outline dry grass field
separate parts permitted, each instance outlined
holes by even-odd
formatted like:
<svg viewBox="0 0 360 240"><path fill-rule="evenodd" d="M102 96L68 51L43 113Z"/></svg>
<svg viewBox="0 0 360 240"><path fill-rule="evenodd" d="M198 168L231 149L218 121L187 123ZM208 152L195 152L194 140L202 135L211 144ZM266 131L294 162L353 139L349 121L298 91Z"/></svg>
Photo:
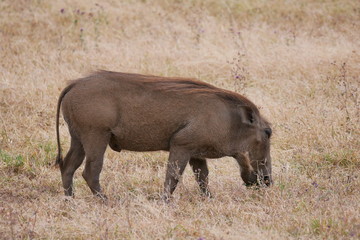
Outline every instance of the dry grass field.
<svg viewBox="0 0 360 240"><path fill-rule="evenodd" d="M206 0L128 0L124 1L108 0L49 1L41 0L0 0L0 239L265 239L360 239L360 6L358 0L270 0ZM108 148L100 181L109 200L105 203L94 197L81 176L82 166L75 174L75 199L64 198L59 169L54 166L56 154L55 115L58 96L69 80L83 76L98 69L157 75L191 77L243 94L252 100L273 126L272 149L274 186L267 189L248 189L243 185L236 162L231 157L209 161L210 186L215 198L205 200L200 195L191 170L187 168L171 203L167 205L159 201L165 175L167 152L140 153L128 152L115 153ZM65 122L61 119L61 136L64 152L69 148L69 136Z"/></svg>

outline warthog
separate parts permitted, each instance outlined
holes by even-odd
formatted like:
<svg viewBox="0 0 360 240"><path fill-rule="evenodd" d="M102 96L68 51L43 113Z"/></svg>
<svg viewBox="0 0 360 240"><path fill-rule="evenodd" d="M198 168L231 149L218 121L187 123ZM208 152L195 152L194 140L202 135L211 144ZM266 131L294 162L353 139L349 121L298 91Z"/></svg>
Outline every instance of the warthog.
<svg viewBox="0 0 360 240"><path fill-rule="evenodd" d="M86 164L82 175L93 193L104 197L99 182L99 176L102 169L104 153L108 145L115 151L127 150L134 151L155 151L159 150L170 151L164 187L164 199L168 200L175 188L188 162L190 164L202 193L207 196L211 196L208 186L208 170L206 158L220 158L226 156L234 157L239 164L242 180L248 185L256 184L270 185L272 181L271 172L270 139L272 131L268 123L260 114L256 106L248 99L236 93L221 89L200 81L182 78L170 78L104 71L99 71L89 76L73 81L61 93L58 101L56 122L58 153L56 163L60 165L63 187L67 196L73 195L72 185L74 172L82 163L86 155ZM62 158L59 134L59 117L61 104L64 118L67 123L71 137L71 146L64 160Z"/></svg>

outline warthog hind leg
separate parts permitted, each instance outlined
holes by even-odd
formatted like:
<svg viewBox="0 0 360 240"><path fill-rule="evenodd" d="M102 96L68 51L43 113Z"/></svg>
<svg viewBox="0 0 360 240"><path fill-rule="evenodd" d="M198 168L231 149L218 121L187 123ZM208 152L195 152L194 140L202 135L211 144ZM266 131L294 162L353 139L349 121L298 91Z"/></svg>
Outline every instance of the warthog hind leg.
<svg viewBox="0 0 360 240"><path fill-rule="evenodd" d="M90 133L85 139L83 143L85 151L86 157L86 163L85 168L82 175L86 181L91 190L93 194L98 196L101 198L106 199L106 196L102 192L99 181L100 175L103 165L103 160L105 151L107 146L109 142L109 134L101 133Z"/></svg>
<svg viewBox="0 0 360 240"><path fill-rule="evenodd" d="M73 177L74 173L82 163L84 159L85 155L85 153L83 147L81 143L76 137L72 136L71 139L71 145L69 150L64 160L60 165L62 180L63 184L64 192L66 196L73 196Z"/></svg>

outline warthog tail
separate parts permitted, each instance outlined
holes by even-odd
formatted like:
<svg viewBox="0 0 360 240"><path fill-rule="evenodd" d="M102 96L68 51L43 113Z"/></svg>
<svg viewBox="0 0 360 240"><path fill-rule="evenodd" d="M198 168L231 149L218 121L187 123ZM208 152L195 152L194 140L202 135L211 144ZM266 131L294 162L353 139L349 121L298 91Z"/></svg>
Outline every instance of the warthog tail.
<svg viewBox="0 0 360 240"><path fill-rule="evenodd" d="M76 83L72 83L66 87L61 93L58 100L56 118L56 132L57 138L58 154L56 158L55 166L56 165L61 165L63 161L62 151L60 141L59 124L60 108L62 101L63 98L70 90L75 84Z"/></svg>

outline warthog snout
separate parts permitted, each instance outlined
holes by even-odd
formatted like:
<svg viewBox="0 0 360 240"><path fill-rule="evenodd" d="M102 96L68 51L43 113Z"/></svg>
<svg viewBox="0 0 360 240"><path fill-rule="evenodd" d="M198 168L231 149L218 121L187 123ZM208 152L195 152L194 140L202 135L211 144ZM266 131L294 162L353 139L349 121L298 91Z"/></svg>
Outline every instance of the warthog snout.
<svg viewBox="0 0 360 240"><path fill-rule="evenodd" d="M244 181L245 182L245 186L249 187L253 186L257 186L268 187L272 185L273 183L271 176L267 176L259 177L257 174L253 173L252 172L252 176L248 177L248 180ZM244 179L244 177L242 178Z"/></svg>
<svg viewBox="0 0 360 240"><path fill-rule="evenodd" d="M247 176L243 174L241 175L243 180L244 180L245 184L245 186L249 187L253 186L257 186L268 187L272 185L273 183L271 176L262 176L264 177L259 176L254 172L249 175L247 175Z"/></svg>
<svg viewBox="0 0 360 240"><path fill-rule="evenodd" d="M246 152L237 156L236 158L240 166L240 170L241 176L246 186L254 186L252 185L266 187L271 186L273 182L271 175L271 159L270 155L269 148L264 148L265 150L260 154L261 158L258 160L255 159L251 160L252 153ZM258 153L262 151L260 151L254 151ZM265 133L268 134L266 131L265 129ZM258 148L254 150L259 150Z"/></svg>

